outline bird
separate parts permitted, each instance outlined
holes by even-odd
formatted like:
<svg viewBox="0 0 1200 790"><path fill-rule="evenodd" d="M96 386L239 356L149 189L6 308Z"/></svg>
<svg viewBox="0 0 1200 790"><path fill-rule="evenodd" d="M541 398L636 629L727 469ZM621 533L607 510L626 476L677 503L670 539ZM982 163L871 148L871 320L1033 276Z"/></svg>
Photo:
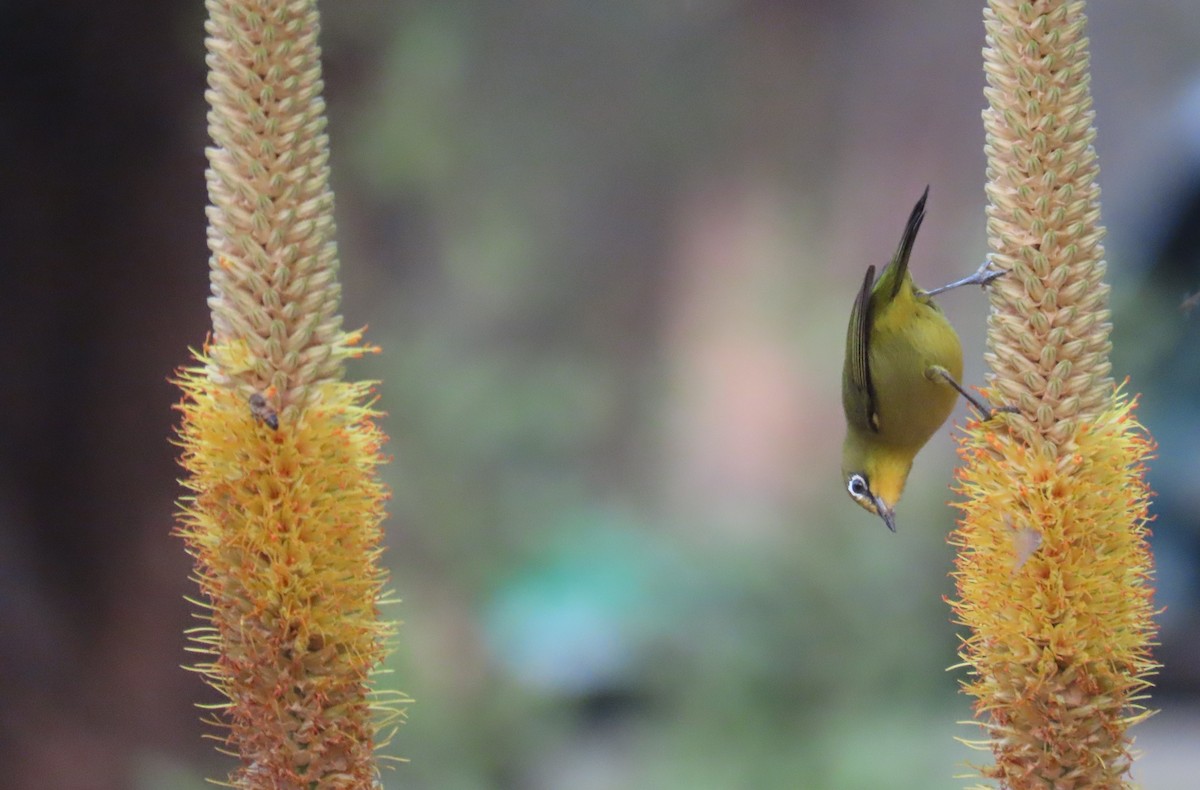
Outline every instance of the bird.
<svg viewBox="0 0 1200 790"><path fill-rule="evenodd" d="M1015 411L1008 407L994 408L962 387L962 348L956 331L931 296L972 283L985 286L1006 272L991 269L987 260L973 275L926 292L915 285L907 267L916 236L924 218L929 189L928 185L910 214L897 250L876 281L874 264L868 267L850 315L843 372L842 397L847 427L842 456L842 475L848 494L856 503L882 519L889 530L896 532L895 510L916 455L949 416L960 394L988 420L997 413Z"/></svg>

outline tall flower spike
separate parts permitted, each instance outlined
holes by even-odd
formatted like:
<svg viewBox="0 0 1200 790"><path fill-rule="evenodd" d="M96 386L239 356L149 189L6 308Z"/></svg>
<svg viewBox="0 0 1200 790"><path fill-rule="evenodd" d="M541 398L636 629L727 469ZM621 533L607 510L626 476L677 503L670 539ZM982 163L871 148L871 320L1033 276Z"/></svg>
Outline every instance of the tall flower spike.
<svg viewBox="0 0 1200 790"><path fill-rule="evenodd" d="M971 744L993 752L995 763L979 770L1005 788L1124 788L1132 760L1126 728L1150 714L1139 705L1153 672L1152 561L1146 541L1148 493L1142 474L1153 443L1132 415L1134 403L1112 385L1099 196L1083 2L990 0L985 11L986 130L988 225L993 265L1009 272L992 286L987 357L993 401L1016 405L1021 413L969 425L959 445L963 464L957 475L962 521L950 541L957 546L955 618L970 630L959 651L969 674L963 689L975 698L976 719L989 738Z"/></svg>
<svg viewBox="0 0 1200 790"><path fill-rule="evenodd" d="M212 723L224 729L226 750L241 759L229 782L239 788L365 788L379 786L373 748L404 715L392 705L405 700L370 692L370 673L381 663L393 626L379 617L386 575L379 562L386 491L375 475L385 437L375 424L370 383L343 381L343 361L374 349L357 346L362 335L341 329L322 87L315 0L208 0L209 127L212 138L208 170L213 339L178 378L184 393L179 441L186 475L178 532L195 561L207 624L192 631L193 650L206 658L194 667L226 698Z"/></svg>

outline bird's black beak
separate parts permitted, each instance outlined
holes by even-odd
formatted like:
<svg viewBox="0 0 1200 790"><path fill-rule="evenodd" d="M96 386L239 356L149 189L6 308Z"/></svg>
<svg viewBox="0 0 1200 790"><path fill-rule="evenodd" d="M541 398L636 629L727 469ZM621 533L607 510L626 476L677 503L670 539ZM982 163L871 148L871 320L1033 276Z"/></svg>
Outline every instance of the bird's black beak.
<svg viewBox="0 0 1200 790"><path fill-rule="evenodd" d="M880 497L875 497L875 504L878 515L882 518L885 524L890 531L896 533L896 527L894 510L888 506Z"/></svg>

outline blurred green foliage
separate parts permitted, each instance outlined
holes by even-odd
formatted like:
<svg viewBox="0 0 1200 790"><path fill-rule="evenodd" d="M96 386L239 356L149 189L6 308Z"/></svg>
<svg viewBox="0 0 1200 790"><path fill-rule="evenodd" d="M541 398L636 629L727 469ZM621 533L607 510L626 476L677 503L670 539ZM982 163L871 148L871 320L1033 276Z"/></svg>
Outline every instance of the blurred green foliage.
<svg viewBox="0 0 1200 790"><path fill-rule="evenodd" d="M464 0L375 6L370 26L339 5L325 7L332 61L348 46L337 31L372 36L381 57L331 116L349 316L367 315L384 354L361 365L381 387L395 462L384 471L394 491L389 552L404 625L386 679L417 699L391 751L413 761L385 779L389 786L453 788L951 788L975 754L952 739L977 737L955 683L956 641L942 597L951 594L950 426L919 456L893 537L847 501L836 474L842 427L838 388L848 306L865 265L886 261L908 205L932 181L931 217L914 257L917 280L935 285L975 269L984 251L977 7L945 2L889 14L882 4L785 4L708 0L608 3ZM966 343L968 382L981 381L984 299L964 292L945 299Z"/></svg>

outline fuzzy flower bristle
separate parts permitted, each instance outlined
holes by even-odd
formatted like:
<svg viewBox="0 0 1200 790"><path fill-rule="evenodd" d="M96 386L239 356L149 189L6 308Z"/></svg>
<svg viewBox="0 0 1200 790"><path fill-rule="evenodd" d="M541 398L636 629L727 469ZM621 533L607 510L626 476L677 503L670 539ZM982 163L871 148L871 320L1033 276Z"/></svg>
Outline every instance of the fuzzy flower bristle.
<svg viewBox="0 0 1200 790"><path fill-rule="evenodd" d="M1002 780L1002 787L1118 788L1132 761L1124 730L1149 714L1138 703L1156 666L1149 653L1154 634L1147 508L1149 499L1142 468L1154 447L1132 415L1133 404L1117 392L1108 407L1076 433L1074 453L1060 457L978 423L969 426L959 448L965 464L957 474L962 526L950 539L959 551L955 572L959 600L951 602L957 621L970 629L960 651L972 674L963 689L976 699L975 708L996 758L996 765L982 769L983 776Z"/></svg>
<svg viewBox="0 0 1200 790"><path fill-rule="evenodd" d="M996 763L978 770L1008 790L1125 788L1132 759L1127 728L1150 714L1140 705L1156 667L1150 652L1155 633L1144 465L1154 444L1132 415L1133 404L1111 381L1109 313L1100 209L1083 3L1070 0L990 0L984 14L987 44L985 49L988 225L993 264L1007 273L992 285L987 358L992 401L1016 406L1019 412L968 426L960 441L960 527L955 533L957 599L950 602L956 620L970 630L959 651L969 675L962 689L975 698L975 716L988 738L974 745L992 750Z"/></svg>
<svg viewBox="0 0 1200 790"><path fill-rule="evenodd" d="M395 718L399 713L368 701L369 672L381 661L392 626L380 619L377 609L386 575L377 563L386 490L374 475L384 437L374 423L375 412L367 404L369 383L330 382L322 386L321 401L307 410L300 421L275 430L256 419L243 399L208 376L212 357L202 355L179 379L185 394L180 442L189 476L179 532L196 562L196 574L206 599L209 625L192 633L200 652L211 657L196 667L228 700L227 742L243 761L237 786L371 787L374 780L373 750L379 718ZM255 783L256 772L286 785Z"/></svg>

